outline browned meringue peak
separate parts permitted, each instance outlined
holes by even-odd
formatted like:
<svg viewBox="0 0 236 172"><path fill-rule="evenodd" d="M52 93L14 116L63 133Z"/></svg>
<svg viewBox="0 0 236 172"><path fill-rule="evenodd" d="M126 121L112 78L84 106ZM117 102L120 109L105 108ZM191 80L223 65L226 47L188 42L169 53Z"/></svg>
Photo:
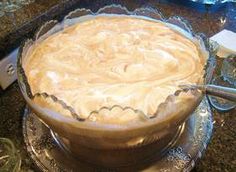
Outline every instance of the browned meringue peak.
<svg viewBox="0 0 236 172"><path fill-rule="evenodd" d="M124 16L99 16L90 20L79 23L51 36L37 44L27 58L27 62L24 66L27 78L33 94L45 92L55 96L62 100L83 118L87 118L90 114L90 112L98 110L102 107L110 107L117 105L124 107L128 106L143 111L145 114L150 115L156 112L158 105L165 101L168 96L175 93L180 83L198 83L202 76L205 60L199 52L199 47L190 39L184 36L164 23L149 20L141 18ZM140 118L132 113L125 112L125 115L116 115L113 119L112 112L99 118L105 121L109 121L115 119L121 123Z"/></svg>

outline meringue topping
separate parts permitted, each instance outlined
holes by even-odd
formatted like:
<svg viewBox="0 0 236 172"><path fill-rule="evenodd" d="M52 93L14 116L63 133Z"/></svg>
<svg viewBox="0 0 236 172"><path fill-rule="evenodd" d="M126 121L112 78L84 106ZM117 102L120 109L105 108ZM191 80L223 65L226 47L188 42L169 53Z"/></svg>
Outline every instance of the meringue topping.
<svg viewBox="0 0 236 172"><path fill-rule="evenodd" d="M174 94L180 84L197 83L201 82L205 60L200 53L199 48L193 40L174 29L164 22L129 16L111 16L107 15L105 16L98 16L86 21L78 23L50 36L44 40L37 43L36 44L27 58L27 63L23 66L30 86L33 94L45 92L51 94L64 101L67 105L72 107L79 116L85 118L89 117L91 112L98 110L102 107L110 107L117 105L124 107L130 107L141 111L147 115L151 115L155 113L159 104L165 101L168 96ZM123 114L119 113L103 113L97 120L113 123L120 121L123 123L140 118L138 115L128 111Z"/></svg>

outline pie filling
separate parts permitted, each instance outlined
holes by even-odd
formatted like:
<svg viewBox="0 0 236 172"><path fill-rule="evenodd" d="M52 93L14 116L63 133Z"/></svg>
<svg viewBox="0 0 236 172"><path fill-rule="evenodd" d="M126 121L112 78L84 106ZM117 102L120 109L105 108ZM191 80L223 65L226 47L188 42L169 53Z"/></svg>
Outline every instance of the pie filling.
<svg viewBox="0 0 236 172"><path fill-rule="evenodd" d="M39 42L33 47L32 51L27 58L27 63L23 66L30 86L33 94L45 92L62 100L76 112L81 118L88 118L91 114L91 112L96 111L104 107L110 108L115 105L122 107L129 107L142 112L147 116L155 113L159 105L164 102L169 95L173 95L179 89L178 84L192 84L201 82L205 60L202 56L196 43L190 38L185 36L165 23L131 16L108 16L98 16L86 21L78 23L50 36L44 40ZM130 121L141 120L141 117L128 108L123 112L118 107L111 111L101 110L97 118L93 120L109 123L125 123ZM189 95L187 95L181 98L187 100ZM70 116L69 112L61 115ZM51 103L49 102L43 104L46 105Z"/></svg>

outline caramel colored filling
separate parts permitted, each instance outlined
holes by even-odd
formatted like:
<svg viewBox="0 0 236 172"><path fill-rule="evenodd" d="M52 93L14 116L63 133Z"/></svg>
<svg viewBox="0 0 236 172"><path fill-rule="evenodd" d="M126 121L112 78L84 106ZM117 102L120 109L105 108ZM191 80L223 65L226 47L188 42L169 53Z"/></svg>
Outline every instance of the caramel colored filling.
<svg viewBox="0 0 236 172"><path fill-rule="evenodd" d="M165 101L165 99L179 89L178 85L182 83L198 83L201 78L205 62L199 53L199 49L193 41L164 23L140 18L120 16L98 16L98 17L79 23L59 32L36 44L28 58L24 68L33 94L45 92L56 96L74 109L76 113L85 118L89 116L90 112L97 110L104 106L109 107L116 105L124 107L131 107L142 111L148 115L155 113L159 104ZM112 124L118 121L125 122L138 118L137 115L126 112L125 115L116 115L104 113L104 115L98 118L102 121L110 121Z"/></svg>

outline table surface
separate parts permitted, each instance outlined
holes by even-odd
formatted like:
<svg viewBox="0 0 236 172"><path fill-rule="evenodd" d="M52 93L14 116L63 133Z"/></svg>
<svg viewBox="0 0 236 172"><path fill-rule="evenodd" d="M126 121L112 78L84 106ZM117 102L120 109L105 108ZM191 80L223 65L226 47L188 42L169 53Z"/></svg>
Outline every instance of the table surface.
<svg viewBox="0 0 236 172"><path fill-rule="evenodd" d="M195 32L202 32L209 37L226 28L235 32L236 32L236 4L228 3L222 5L212 6L197 5L194 3L187 1L187 5L163 0L161 1L148 0L144 1L140 0L136 1L122 1L116 0L112 1L96 0L92 1L88 0L79 1L57 0L43 1L45 0L36 0L36 2L24 7L15 13L0 18L0 56L5 54L18 46L20 41L24 38L31 35L40 24L50 19L61 19L65 12L71 9L82 7L91 7L92 10L97 10L99 7L116 2L127 7L131 10L141 6L150 6L158 8L166 16L178 15L183 17L189 21ZM214 126L212 138L204 156L196 165L193 171L211 171L218 172L225 171L230 172L236 171L236 111L235 109L227 113L218 113L213 108ZM0 90L0 137L6 137L12 140L21 154L22 160L22 167L23 171L30 169L34 171L37 170L27 154L22 135L22 118L25 102L21 94L17 83L15 83L5 90ZM218 60L218 66L220 69L221 60ZM50 10L50 14L46 12ZM14 22L10 21L14 18Z"/></svg>

